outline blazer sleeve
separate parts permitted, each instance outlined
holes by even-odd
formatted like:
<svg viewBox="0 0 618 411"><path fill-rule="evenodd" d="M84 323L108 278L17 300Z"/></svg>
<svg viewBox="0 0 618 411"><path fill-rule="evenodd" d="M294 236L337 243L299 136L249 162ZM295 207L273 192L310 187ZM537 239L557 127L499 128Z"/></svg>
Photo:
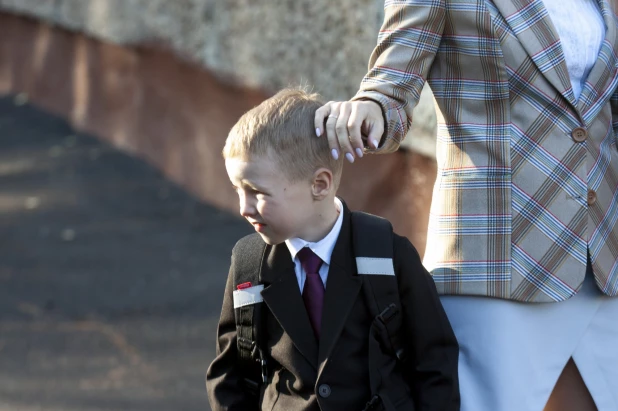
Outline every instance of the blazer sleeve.
<svg viewBox="0 0 618 411"><path fill-rule="evenodd" d="M385 130L379 149L369 149L370 152L386 153L395 151L405 136L412 122L412 113L420 98L421 91L440 44L445 24L446 7L445 0L386 0L384 20L378 36L378 43L369 59L369 70L362 81L358 92L352 100L373 100L381 106L385 122Z"/></svg>
<svg viewBox="0 0 618 411"><path fill-rule="evenodd" d="M404 371L406 377L413 391L418 410L427 411L457 411L460 407L460 401L458 377L458 363L459 347L455 336L438 296L434 282L431 276L423 266L419 254L407 238L396 236L394 245L396 270L403 314L403 324L408 356Z"/></svg>
<svg viewBox="0 0 618 411"><path fill-rule="evenodd" d="M216 356L206 372L206 385L209 401L213 411L245 411L258 410L259 406L255 398L247 395L242 385L242 378L236 365L237 359L237 340L233 301L233 289L234 255L232 255L232 262L225 289L221 314L216 337Z"/></svg>

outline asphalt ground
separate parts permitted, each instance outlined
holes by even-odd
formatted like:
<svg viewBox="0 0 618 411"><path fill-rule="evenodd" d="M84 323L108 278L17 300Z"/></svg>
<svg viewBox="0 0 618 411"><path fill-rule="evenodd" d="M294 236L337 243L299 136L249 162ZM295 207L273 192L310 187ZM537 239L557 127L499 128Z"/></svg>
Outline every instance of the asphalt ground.
<svg viewBox="0 0 618 411"><path fill-rule="evenodd" d="M236 240L252 230L240 217L203 204L164 177L161 173L143 161L123 153L93 137L76 132L66 122L30 106L21 97L7 96L0 98L0 411L117 411L209 410L204 383L205 371L214 354L214 338L231 249Z"/></svg>

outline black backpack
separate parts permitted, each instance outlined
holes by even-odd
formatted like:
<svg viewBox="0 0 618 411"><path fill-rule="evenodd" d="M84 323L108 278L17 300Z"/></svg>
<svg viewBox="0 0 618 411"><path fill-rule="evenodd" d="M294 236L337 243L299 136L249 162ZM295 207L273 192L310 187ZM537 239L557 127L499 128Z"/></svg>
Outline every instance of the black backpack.
<svg viewBox="0 0 618 411"><path fill-rule="evenodd" d="M373 396L364 410L376 410L385 409L379 394L383 389L380 379L380 373L372 369L379 366L374 359L377 350L391 355L401 362L405 361L404 341L400 331L402 320L400 300L393 262L393 226L385 219L364 212L351 212L353 250L356 257L357 271L363 280L362 287L363 296L374 318L371 328L377 342L370 345L369 352L370 384ZM261 385L267 383L268 375L268 362L263 350L264 343L262 331L263 317L267 309L263 302L245 304L235 309L238 360L244 375L245 388L250 394L259 395ZM268 246L257 236L251 236L246 238L237 245L236 251L246 257L237 260L234 273L234 286L246 283L261 284L260 269Z"/></svg>

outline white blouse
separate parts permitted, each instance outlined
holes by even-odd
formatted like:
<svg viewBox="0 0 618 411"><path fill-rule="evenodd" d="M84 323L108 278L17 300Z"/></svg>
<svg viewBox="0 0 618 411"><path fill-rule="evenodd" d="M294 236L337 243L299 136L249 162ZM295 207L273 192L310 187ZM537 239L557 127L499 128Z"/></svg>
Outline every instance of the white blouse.
<svg viewBox="0 0 618 411"><path fill-rule="evenodd" d="M565 58L575 98L579 97L589 73L597 58L604 36L606 27L597 0L542 0L558 33Z"/></svg>

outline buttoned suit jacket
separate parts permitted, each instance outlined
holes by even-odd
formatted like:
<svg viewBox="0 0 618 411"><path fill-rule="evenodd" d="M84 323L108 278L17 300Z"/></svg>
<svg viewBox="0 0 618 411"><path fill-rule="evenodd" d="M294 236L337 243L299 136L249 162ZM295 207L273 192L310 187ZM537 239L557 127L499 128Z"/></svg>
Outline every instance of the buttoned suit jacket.
<svg viewBox="0 0 618 411"><path fill-rule="evenodd" d="M237 360L237 341L232 292L235 288L233 280L234 262L242 257L235 247L223 301L221 316L217 332L216 357L207 371L206 385L212 410L277 410L286 411L333 410L362 410L371 397L369 385L368 342L370 324L373 319L364 299L351 245L350 212L345 206L342 227L332 254L325 292L320 342L316 340L306 312L288 248L284 243L267 247L261 265L261 278L265 288L261 293L267 309L265 323L269 380L262 390L259 402L252 400L243 390ZM422 266L419 255L406 238L394 236L394 264L400 294L406 350L409 357L399 372L383 376L394 397L390 399L398 410L459 410L459 394L457 370L458 344L439 300L432 278ZM255 234L238 242L257 240Z"/></svg>
<svg viewBox="0 0 618 411"><path fill-rule="evenodd" d="M376 47L370 59L369 70L355 99L371 99L381 104L387 127L379 153L395 150L407 131L426 78L436 98L438 111L437 174L430 217L425 265L434 277L439 293L488 296L531 302L552 302L568 299L581 287L586 271L588 247L597 284L606 295L618 295L618 154L616 146L618 95L616 16L607 0L598 0L605 26L605 38L579 98L575 100L558 34L541 0L392 0L385 3L385 18Z"/></svg>

